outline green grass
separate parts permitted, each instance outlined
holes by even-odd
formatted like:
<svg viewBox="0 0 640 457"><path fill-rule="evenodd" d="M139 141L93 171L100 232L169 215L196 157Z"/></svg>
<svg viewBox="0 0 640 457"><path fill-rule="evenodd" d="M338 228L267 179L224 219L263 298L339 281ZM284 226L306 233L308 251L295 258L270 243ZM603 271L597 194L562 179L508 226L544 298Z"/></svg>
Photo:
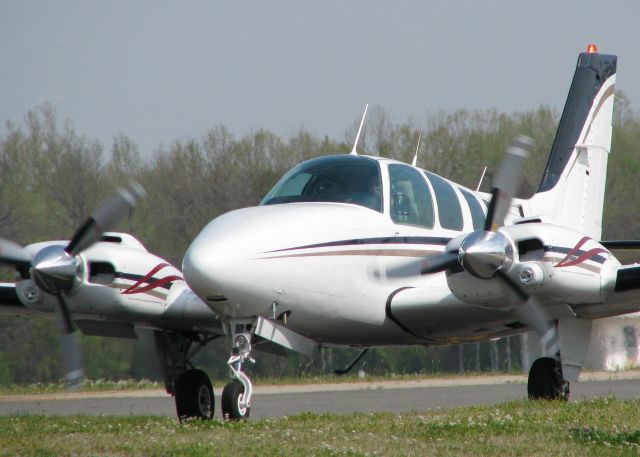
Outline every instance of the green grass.
<svg viewBox="0 0 640 457"><path fill-rule="evenodd" d="M125 379L118 381L92 380L85 380L80 391L93 392L124 391L154 389L163 388L165 384L142 379L144 380ZM17 395L47 394L62 393L67 392L67 385L62 382L58 383L50 383L48 384L38 383L22 385L18 384L0 385L0 396Z"/></svg>
<svg viewBox="0 0 640 457"><path fill-rule="evenodd" d="M181 424L174 419L161 417L91 417L87 416L55 417L32 416L0 417L0 456L198 456L223 455L271 456L280 455L303 456L414 456L433 455L454 456L467 455L490 456L557 456L636 455L640 454L640 400L627 401L601 399L576 403L519 401L489 406L399 414L381 413L375 414L329 415L304 414L281 419L251 420L246 422L196 421Z"/></svg>

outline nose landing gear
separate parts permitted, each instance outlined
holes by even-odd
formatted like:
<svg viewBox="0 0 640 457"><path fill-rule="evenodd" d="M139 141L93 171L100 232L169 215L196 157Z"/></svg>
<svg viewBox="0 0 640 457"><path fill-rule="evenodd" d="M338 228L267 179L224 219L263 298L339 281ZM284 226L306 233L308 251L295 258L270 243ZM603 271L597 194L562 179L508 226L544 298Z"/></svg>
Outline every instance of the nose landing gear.
<svg viewBox="0 0 640 457"><path fill-rule="evenodd" d="M221 402L222 415L224 419L233 420L240 420L249 418L252 393L252 384L249 378L243 370L245 362L255 363L255 361L250 355L252 349L251 344L251 334L247 333L238 333L234 338L234 346L232 349L231 355L227 363L230 369L231 375L234 380L227 384L223 390Z"/></svg>

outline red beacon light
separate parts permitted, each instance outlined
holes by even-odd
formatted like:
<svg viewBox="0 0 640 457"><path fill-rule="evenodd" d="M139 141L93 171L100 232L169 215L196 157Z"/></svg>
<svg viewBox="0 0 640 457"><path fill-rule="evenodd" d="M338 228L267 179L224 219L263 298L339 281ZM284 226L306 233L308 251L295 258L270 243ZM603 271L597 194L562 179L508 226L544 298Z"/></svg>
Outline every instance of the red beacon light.
<svg viewBox="0 0 640 457"><path fill-rule="evenodd" d="M595 44L591 43L592 44L588 44L586 48L587 53L590 54L597 53L597 47Z"/></svg>

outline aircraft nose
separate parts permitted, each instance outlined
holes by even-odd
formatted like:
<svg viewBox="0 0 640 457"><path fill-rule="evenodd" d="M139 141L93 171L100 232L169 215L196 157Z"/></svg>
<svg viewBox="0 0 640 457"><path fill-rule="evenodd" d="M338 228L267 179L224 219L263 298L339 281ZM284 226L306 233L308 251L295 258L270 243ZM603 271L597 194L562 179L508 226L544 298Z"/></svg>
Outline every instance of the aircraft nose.
<svg viewBox="0 0 640 457"><path fill-rule="evenodd" d="M244 208L221 215L209 223L194 240L185 254L182 267L185 281L197 295L211 303L210 297L226 297L231 302L247 306L248 302L264 304L267 295L286 282L290 263L285 259L268 261L270 254L293 248L337 240L350 239L363 231L358 227L370 227L380 223L381 214L364 208L340 205L301 203L294 205L279 205Z"/></svg>
<svg viewBox="0 0 640 457"><path fill-rule="evenodd" d="M221 232L214 227L205 229L192 243L184 257L182 266L184 277L187 283L197 294L206 299L223 294L223 289L229 287L229 282L238 276L234 270L234 266L238 259L230 248L237 245L233 239L232 234Z"/></svg>
<svg viewBox="0 0 640 457"><path fill-rule="evenodd" d="M257 270L252 260L268 243L268 237L264 236L265 219L269 213L262 207L254 207L230 212L218 217L205 226L189 247L184 257L182 266L184 278L193 291L204 299L223 296L227 297L236 296L238 291L246 289L247 281L251 281Z"/></svg>

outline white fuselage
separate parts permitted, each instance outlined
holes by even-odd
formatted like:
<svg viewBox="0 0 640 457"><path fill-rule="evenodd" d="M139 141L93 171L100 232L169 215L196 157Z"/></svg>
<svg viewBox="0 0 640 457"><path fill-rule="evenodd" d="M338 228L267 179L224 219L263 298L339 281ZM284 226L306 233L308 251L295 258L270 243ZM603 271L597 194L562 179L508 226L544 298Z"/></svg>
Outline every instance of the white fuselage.
<svg viewBox="0 0 640 457"><path fill-rule="evenodd" d="M513 309L513 299L500 280L478 278L462 270L420 275L420 262L447 250L483 225L487 195L474 192L404 164L382 158L339 158L337 170L342 173L345 159L357 168L362 160L380 176L369 191L344 184L336 194L321 194L335 186L322 176L307 202L293 195L300 187L300 174L283 177L285 196L271 192L260 206L234 210L211 221L194 240L184 258L183 273L149 252L130 235L113 233L78 256L79 266L75 284L64 296L76 322L85 333L131 337L133 327L227 333L233 320L252 322L258 317L272 319L320 344L362 346L457 343L482 340L526 331ZM555 225L548 217L536 217L525 200L515 201L501 231L510 242L515 257L505 272L518 282L526 271L535 278L521 287L539 300L552 320L573 317L595 318L618 315L640 310L633 291L613 294L619 262L597 242L572 229ZM57 308L57 297L39 290L30 277L16 282L16 293L27 310L51 313ZM39 243L26 248L34 254L50 245L66 246L66 241ZM333 157L314 159L323 170L325 160L337 160ZM367 182L363 177L346 174L346 178Z"/></svg>
<svg viewBox="0 0 640 457"><path fill-rule="evenodd" d="M245 208L222 215L208 224L193 242L184 258L183 271L186 281L199 297L226 320L259 316L277 318L286 313L286 325L291 329L323 344L367 345L441 343L479 340L524 331L511 309L500 305L509 301L502 286L494 281L474 278L464 272L456 274L410 275L395 280L385 274L401 267L414 268L418 259L442 252L451 239L474 230L468 201L461 193L471 191L451 183L460 207L462 224L457 231L443 228L446 209L439 206L438 190L425 178L424 184L432 194L435 221L432 228L419 227L393 216L394 189L386 166L397 162L376 158L381 170L383 203L381 211L354 204L338 202L294 202ZM619 265L609 253L594 253L576 265L555 269L582 237L580 233L540 223L504 228L516 242L538 236L545 247L534 259L529 252L509 273L516 277L527 260L533 260L538 271L547 273L546 282L532 285L550 308L551 317L567 312L561 304L602 304L606 298L608 285L601 274L606 265ZM515 211L506 220L514 221ZM589 252L585 247L575 253ZM479 202L482 195L474 193Z"/></svg>
<svg viewBox="0 0 640 457"><path fill-rule="evenodd" d="M277 303L276 315L289 310L288 327L316 339L336 343L356 339L364 344L383 339L387 342L399 342L405 337L404 332L387 319L385 308L387 297L399 286L375 280L375 269L443 250L444 244L407 244L392 222L383 214L361 207L337 203L295 203L289 204L248 208L231 212L212 221L192 244L183 266L190 287L221 315L228 317L272 316L273 302ZM445 275L435 278L416 278L415 283L427 282L446 286ZM427 235L427 230L413 230L413 236ZM215 299L221 295L227 300Z"/></svg>

